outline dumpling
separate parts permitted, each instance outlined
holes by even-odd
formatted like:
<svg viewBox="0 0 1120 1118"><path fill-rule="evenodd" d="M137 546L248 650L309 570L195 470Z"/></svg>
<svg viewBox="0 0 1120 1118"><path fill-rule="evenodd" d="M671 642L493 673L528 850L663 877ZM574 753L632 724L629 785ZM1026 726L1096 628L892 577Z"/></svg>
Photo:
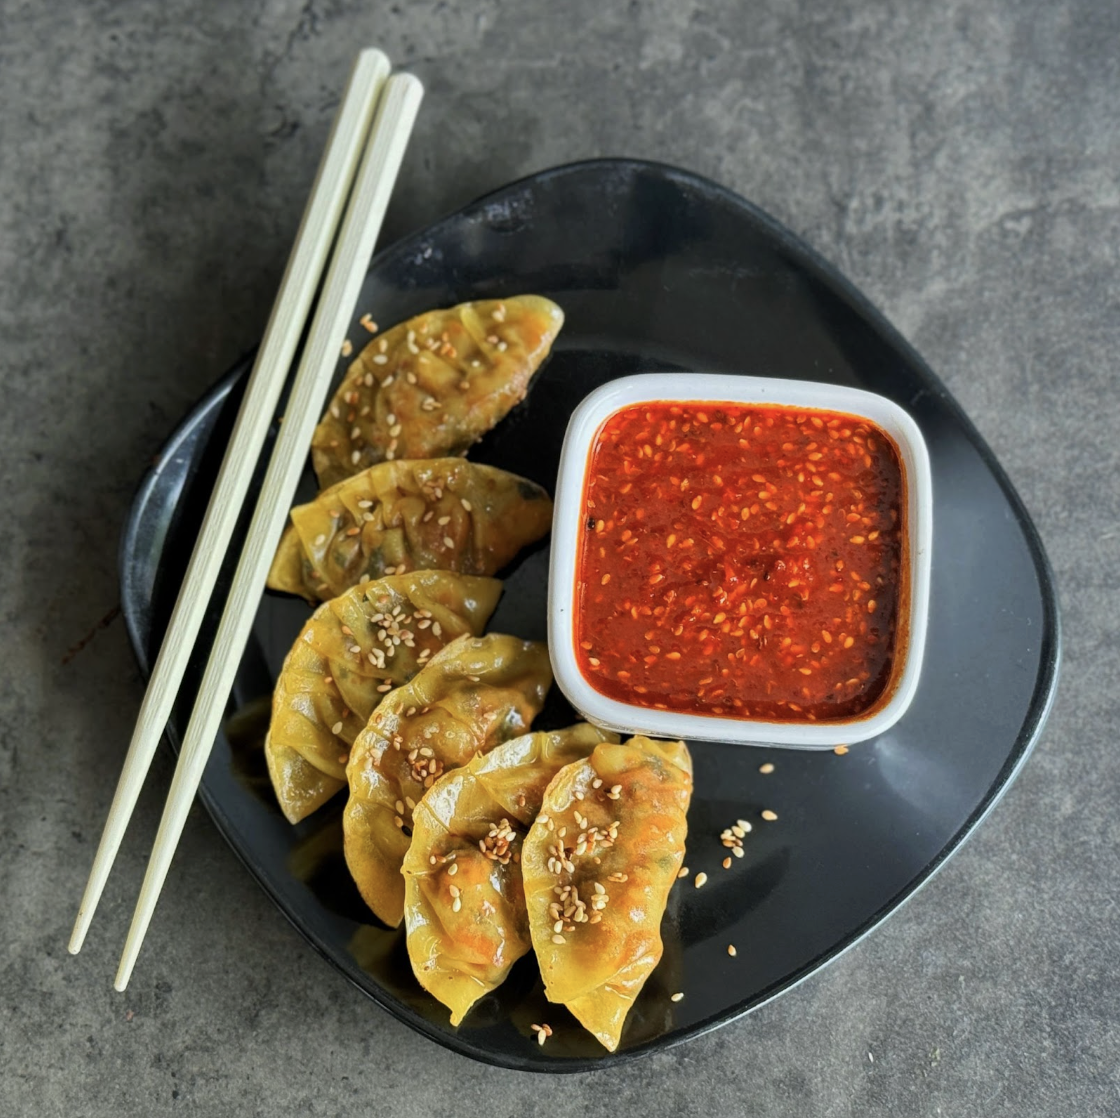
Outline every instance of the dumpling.
<svg viewBox="0 0 1120 1118"><path fill-rule="evenodd" d="M441 778L427 791L413 812L411 844L403 864L408 952L415 975L422 986L451 1009L451 1025L458 1025L478 998L501 985L515 961L531 949L520 863L520 846L523 835L537 815L547 786L561 767L588 755L600 741L618 741L617 736L583 722L560 731L531 733L511 740Z"/></svg>
<svg viewBox="0 0 1120 1118"><path fill-rule="evenodd" d="M272 565L268 585L273 589L300 594L312 600L326 600L357 584L364 575L373 578L418 569L446 569L474 575L493 575L513 559L521 548L543 537L551 526L552 502L544 488L514 474L456 457L383 462L322 492L311 502L292 509L291 522Z"/></svg>
<svg viewBox="0 0 1120 1118"><path fill-rule="evenodd" d="M345 762L352 743L379 702L395 687L407 682L443 645L465 634L480 634L502 594L499 580L426 570L367 582L320 606L303 628L283 663L273 695L271 722L264 746L268 771L281 808L289 821L296 824L345 786Z"/></svg>
<svg viewBox="0 0 1120 1118"><path fill-rule="evenodd" d="M624 744L598 744L589 759L575 762L560 771L547 790L540 813L522 844L522 869L531 936L549 1001L563 1004L610 1052L616 1050L628 1010L663 954L660 926L670 891L683 860L692 778L691 759L683 742L664 742L636 736Z"/></svg>
<svg viewBox="0 0 1120 1118"><path fill-rule="evenodd" d="M374 338L354 360L312 438L312 462L322 488L384 460L461 455L525 397L531 377L548 354L563 322L563 311L547 298L527 294L506 299L472 302L419 315Z"/></svg>
<svg viewBox="0 0 1120 1118"><path fill-rule="evenodd" d="M343 816L344 848L348 867L365 902L382 921L394 927L401 923L405 889L400 867L410 842L413 807L445 771L464 766L474 757L526 732L543 704L552 676L546 645L492 633L482 638L461 637L433 656L427 666L407 684L386 697L354 742L346 772L350 794Z"/></svg>

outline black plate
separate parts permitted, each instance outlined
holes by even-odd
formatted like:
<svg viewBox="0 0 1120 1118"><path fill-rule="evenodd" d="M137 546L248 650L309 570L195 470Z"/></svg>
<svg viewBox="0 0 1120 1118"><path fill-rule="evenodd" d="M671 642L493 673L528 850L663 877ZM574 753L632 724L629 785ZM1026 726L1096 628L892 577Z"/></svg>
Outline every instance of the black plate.
<svg viewBox="0 0 1120 1118"><path fill-rule="evenodd" d="M555 297L568 314L558 345L527 400L472 455L552 486L567 416L584 394L608 379L639 371L700 369L831 381L873 390L901 403L917 419L930 449L935 497L931 617L923 676L913 706L894 730L842 757L697 743L687 864L710 875L707 887L676 886L665 922L666 955L631 1013L619 1053L610 1056L559 1008L545 1004L534 963L523 959L504 986L479 1004L459 1030L411 978L401 933L379 928L364 909L341 861L338 803L293 828L278 814L263 767L261 745L273 672L308 612L304 605L267 594L261 606L226 726L206 769L201 795L221 832L277 905L315 948L372 998L416 1030L466 1055L511 1068L556 1071L602 1067L699 1034L750 1011L833 959L896 909L956 850L1017 774L1040 731L1054 694L1059 653L1058 617L1052 578L1036 532L992 454L934 374L856 290L788 231L739 197L706 180L669 167L629 161L598 161L549 170L501 190L378 254L371 265L356 315L368 310L383 324L460 300L530 291ZM140 664L147 670L164 629L249 365L247 358L189 415L142 486L124 537L121 564L124 610ZM547 550L542 544L513 570L491 628L544 639ZM779 821L754 827L745 858L723 871L719 831L737 817L756 818L763 807L776 810ZM555 692L538 726L564 724L571 712ZM528 1025L550 1021L557 1035L539 1048ZM189 706L181 700L169 731L174 744L185 728ZM768 757L778 764L774 776L758 774Z"/></svg>

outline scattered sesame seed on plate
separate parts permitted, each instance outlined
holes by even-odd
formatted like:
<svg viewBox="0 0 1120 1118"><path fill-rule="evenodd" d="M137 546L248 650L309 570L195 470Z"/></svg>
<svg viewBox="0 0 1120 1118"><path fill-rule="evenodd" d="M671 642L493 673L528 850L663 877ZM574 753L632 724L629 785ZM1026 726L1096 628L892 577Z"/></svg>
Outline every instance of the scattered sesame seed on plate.
<svg viewBox="0 0 1120 1118"><path fill-rule="evenodd" d="M729 944L727 948L727 954L732 957L735 957L737 954L737 950L733 944Z"/></svg>
<svg viewBox="0 0 1120 1118"><path fill-rule="evenodd" d="M759 772L764 775L769 775L775 771L775 764L768 762L760 766Z"/></svg>
<svg viewBox="0 0 1120 1118"><path fill-rule="evenodd" d="M722 864L723 868L726 869L730 868L732 863L732 859L729 855L728 857L724 858Z"/></svg>
<svg viewBox="0 0 1120 1118"><path fill-rule="evenodd" d="M701 872L696 875L694 882L695 888L701 888L707 881L707 875L705 872Z"/></svg>
<svg viewBox="0 0 1120 1118"><path fill-rule="evenodd" d="M775 821L778 819L778 815L770 809L766 809L761 812L762 819L769 821Z"/></svg>
<svg viewBox="0 0 1120 1118"><path fill-rule="evenodd" d="M680 1002L684 997L684 992L676 992L670 996L670 1001L675 1002Z"/></svg>
<svg viewBox="0 0 1120 1118"><path fill-rule="evenodd" d="M678 879L686 878L689 874L689 867L685 866L682 866L677 875Z"/></svg>
<svg viewBox="0 0 1120 1118"><path fill-rule="evenodd" d="M834 748L833 753L839 756L843 756L849 752L849 747L843 744Z"/></svg>

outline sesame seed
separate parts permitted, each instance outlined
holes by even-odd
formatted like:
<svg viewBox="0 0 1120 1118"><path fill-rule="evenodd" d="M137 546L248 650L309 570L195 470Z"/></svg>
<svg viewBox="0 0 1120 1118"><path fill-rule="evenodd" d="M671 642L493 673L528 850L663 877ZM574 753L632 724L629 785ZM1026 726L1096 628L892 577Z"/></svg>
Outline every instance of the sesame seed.
<svg viewBox="0 0 1120 1118"><path fill-rule="evenodd" d="M722 866L724 869L728 869L731 867L732 861L730 856L727 857L722 860Z"/></svg>
<svg viewBox="0 0 1120 1118"><path fill-rule="evenodd" d="M353 351L353 347L349 339L343 341L341 348L341 357L347 357L351 355Z"/></svg>
<svg viewBox="0 0 1120 1118"><path fill-rule="evenodd" d="M332 727L331 733L335 735L340 734L343 728L343 721L337 721Z"/></svg>
<svg viewBox="0 0 1120 1118"><path fill-rule="evenodd" d="M762 819L769 821L775 821L778 819L778 815L771 810L766 809L761 812Z"/></svg>
<svg viewBox="0 0 1120 1118"><path fill-rule="evenodd" d="M453 862L447 871L449 876L454 876L458 871L458 864Z"/></svg>
<svg viewBox="0 0 1120 1118"><path fill-rule="evenodd" d="M689 868L686 866L682 866L682 868L678 871L677 878L682 879L689 875Z"/></svg>
<svg viewBox="0 0 1120 1118"><path fill-rule="evenodd" d="M564 944L566 941L563 935L558 933L554 933L551 938L551 943L559 945Z"/></svg>
<svg viewBox="0 0 1120 1118"><path fill-rule="evenodd" d="M694 882L694 885L697 889L703 886L707 881L707 875L705 872L701 872L696 875Z"/></svg>
<svg viewBox="0 0 1120 1118"><path fill-rule="evenodd" d="M768 775L775 771L775 764L768 762L760 766L759 771L761 774Z"/></svg>
<svg viewBox="0 0 1120 1118"><path fill-rule="evenodd" d="M732 854L736 857L741 859L744 855L744 850L742 846L739 846L732 848Z"/></svg>
<svg viewBox="0 0 1120 1118"><path fill-rule="evenodd" d="M835 747L833 751L836 755L843 756L849 752L849 747L846 745L840 745Z"/></svg>
<svg viewBox="0 0 1120 1118"><path fill-rule="evenodd" d="M684 997L684 992L676 992L670 996L670 1001L675 1002L673 1003L680 1002Z"/></svg>
<svg viewBox="0 0 1120 1118"><path fill-rule="evenodd" d="M727 954L732 957L735 957L737 954L737 948L732 944L727 945Z"/></svg>

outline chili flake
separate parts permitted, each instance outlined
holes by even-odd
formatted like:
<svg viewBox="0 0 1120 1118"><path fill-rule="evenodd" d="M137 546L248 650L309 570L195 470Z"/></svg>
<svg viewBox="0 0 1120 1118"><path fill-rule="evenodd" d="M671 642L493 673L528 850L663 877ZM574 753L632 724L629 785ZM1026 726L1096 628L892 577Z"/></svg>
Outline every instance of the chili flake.
<svg viewBox="0 0 1120 1118"><path fill-rule="evenodd" d="M869 420L841 413L774 406L667 402L633 405L610 416L599 431L587 471L576 592L575 652L582 674L599 692L623 702L677 712L780 721L848 719L874 707L889 681L898 621L903 485L897 452L890 438Z"/></svg>

